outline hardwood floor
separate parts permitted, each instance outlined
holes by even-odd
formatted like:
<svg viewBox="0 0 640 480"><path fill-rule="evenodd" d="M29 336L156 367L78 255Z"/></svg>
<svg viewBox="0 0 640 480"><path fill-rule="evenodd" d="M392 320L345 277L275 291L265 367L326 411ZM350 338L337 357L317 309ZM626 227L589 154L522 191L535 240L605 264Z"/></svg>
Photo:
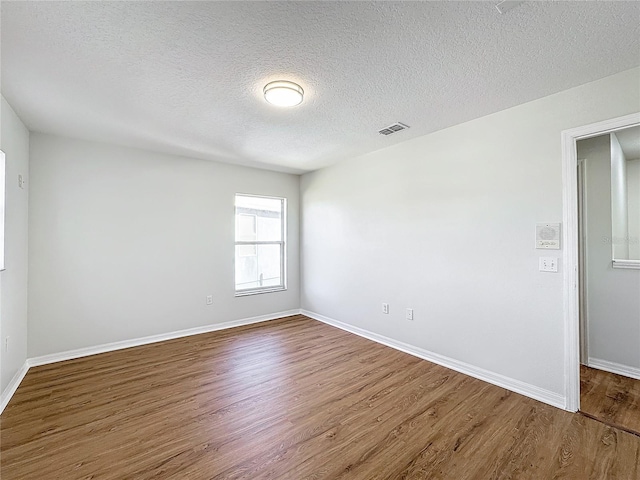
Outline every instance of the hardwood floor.
<svg viewBox="0 0 640 480"><path fill-rule="evenodd" d="M295 316L258 325L210 333L39 367L31 369L0 419L1 480L104 479L450 479L640 479L640 438L579 415L565 412L301 316Z"/></svg>
<svg viewBox="0 0 640 480"><path fill-rule="evenodd" d="M637 380L581 365L580 375L581 379L580 393L581 411L593 418L611 425L640 435L640 380Z"/></svg>

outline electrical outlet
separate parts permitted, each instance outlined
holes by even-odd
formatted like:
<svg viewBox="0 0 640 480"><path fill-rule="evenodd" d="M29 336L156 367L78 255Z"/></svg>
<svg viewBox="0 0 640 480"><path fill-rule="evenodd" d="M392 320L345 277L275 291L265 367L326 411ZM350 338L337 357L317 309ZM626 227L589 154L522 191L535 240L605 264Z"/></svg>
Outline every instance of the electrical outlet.
<svg viewBox="0 0 640 480"><path fill-rule="evenodd" d="M208 305L212 305L213 303L213 297L212 295L208 295L206 298L206 304Z"/></svg>
<svg viewBox="0 0 640 480"><path fill-rule="evenodd" d="M389 304L387 303L383 303L382 306L382 310L384 314L389 314Z"/></svg>
<svg viewBox="0 0 640 480"><path fill-rule="evenodd" d="M544 272L554 272L554 273L558 272L558 257L539 257L539 271Z"/></svg>
<svg viewBox="0 0 640 480"><path fill-rule="evenodd" d="M18 184L19 188L23 189L24 187L24 179L22 175L20 173L18 176Z"/></svg>
<svg viewBox="0 0 640 480"><path fill-rule="evenodd" d="M407 308L406 311L406 319L412 321L413 321L414 317L413 309L411 308Z"/></svg>
<svg viewBox="0 0 640 480"><path fill-rule="evenodd" d="M4 344L5 349L5 353L8 352L9 348L9 339L10 337L8 336L6 337L5 338L5 346Z"/></svg>

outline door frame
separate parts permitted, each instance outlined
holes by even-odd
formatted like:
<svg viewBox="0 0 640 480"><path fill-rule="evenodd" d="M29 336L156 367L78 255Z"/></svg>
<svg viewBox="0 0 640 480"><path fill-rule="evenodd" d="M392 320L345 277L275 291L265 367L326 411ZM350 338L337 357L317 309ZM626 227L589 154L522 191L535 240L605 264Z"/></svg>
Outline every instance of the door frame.
<svg viewBox="0 0 640 480"><path fill-rule="evenodd" d="M565 409L574 412L578 411L580 406L580 336L579 295L580 281L578 271L579 259L578 236L578 203L577 152L576 141L604 134L624 128L640 125L640 112L567 130L561 131L562 153L563 210L563 242L565 250L563 261L563 300L565 345L564 352L565 376Z"/></svg>
<svg viewBox="0 0 640 480"><path fill-rule="evenodd" d="M578 158L577 164L578 192L578 282L577 286L579 298L578 310L579 320L580 362L580 364L588 364L589 353L588 315L586 301L587 282L585 272L586 260L587 262L586 247L587 212L586 208L587 168L586 158Z"/></svg>

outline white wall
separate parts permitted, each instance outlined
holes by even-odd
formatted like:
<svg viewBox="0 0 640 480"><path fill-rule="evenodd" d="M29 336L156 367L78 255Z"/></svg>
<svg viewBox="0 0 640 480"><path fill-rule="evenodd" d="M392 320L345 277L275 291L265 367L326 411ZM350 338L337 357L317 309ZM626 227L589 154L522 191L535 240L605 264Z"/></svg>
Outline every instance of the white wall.
<svg viewBox="0 0 640 480"><path fill-rule="evenodd" d="M6 156L5 231L5 270L0 273L0 337L2 341L0 348L0 392L4 392L10 381L23 365L27 357L27 264L29 178L29 132L3 97L1 97L0 146ZM18 187L18 175L22 175L25 181L22 189ZM9 337L8 352L5 348L5 339Z"/></svg>
<svg viewBox="0 0 640 480"><path fill-rule="evenodd" d="M614 269L612 265L612 240L618 249L622 245L628 245L627 239L628 233L616 232L612 235L612 216L621 209L611 208L616 200L611 187L619 186L614 177L624 175L624 169L620 170L615 135L606 135L578 141L578 157L585 160L585 221L586 315L588 326L588 364L594 366L603 362L614 363L625 367L640 368L640 270Z"/></svg>
<svg viewBox="0 0 640 480"><path fill-rule="evenodd" d="M629 228L629 258L634 259L640 259L640 159L627 160L627 182L628 204L628 212L629 218L628 222Z"/></svg>
<svg viewBox="0 0 640 480"><path fill-rule="evenodd" d="M302 219L302 308L519 381L562 396L564 389L563 289L562 274L538 272L539 256L562 256L562 251L535 251L535 223L562 221L561 131L579 126L640 111L640 69L635 69L381 150L303 176L301 185ZM415 309L415 321L405 321L405 307ZM391 314L382 315L381 302L390 302Z"/></svg>
<svg viewBox="0 0 640 480"><path fill-rule="evenodd" d="M298 219L299 176L290 175L154 153L33 133L31 137L31 168L29 304L29 357L37 356L299 308ZM234 194L239 192L287 197L288 201L288 291L235 298L234 293ZM214 306L206 306L206 295L214 296Z"/></svg>
<svg viewBox="0 0 640 480"><path fill-rule="evenodd" d="M610 219L613 238L613 258L618 259L629 259L629 240L628 218L627 173L627 162L619 142L615 133L610 133L610 152L609 163L610 171L609 178L611 183L609 189L610 195L611 214Z"/></svg>

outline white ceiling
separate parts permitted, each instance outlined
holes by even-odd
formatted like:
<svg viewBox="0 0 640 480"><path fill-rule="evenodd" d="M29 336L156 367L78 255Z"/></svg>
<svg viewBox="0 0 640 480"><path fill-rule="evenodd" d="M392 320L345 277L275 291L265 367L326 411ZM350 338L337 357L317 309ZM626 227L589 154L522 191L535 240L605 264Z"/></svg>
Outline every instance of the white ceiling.
<svg viewBox="0 0 640 480"><path fill-rule="evenodd" d="M1 2L2 92L31 130L143 148L156 151L298 173L316 169L359 154L369 152L640 65L640 2L525 2L502 16L490 2L98 2ZM307 93L303 104L293 109L279 110L265 103L260 90L268 81L285 78L301 84ZM399 120L412 128L385 138L376 131Z"/></svg>

